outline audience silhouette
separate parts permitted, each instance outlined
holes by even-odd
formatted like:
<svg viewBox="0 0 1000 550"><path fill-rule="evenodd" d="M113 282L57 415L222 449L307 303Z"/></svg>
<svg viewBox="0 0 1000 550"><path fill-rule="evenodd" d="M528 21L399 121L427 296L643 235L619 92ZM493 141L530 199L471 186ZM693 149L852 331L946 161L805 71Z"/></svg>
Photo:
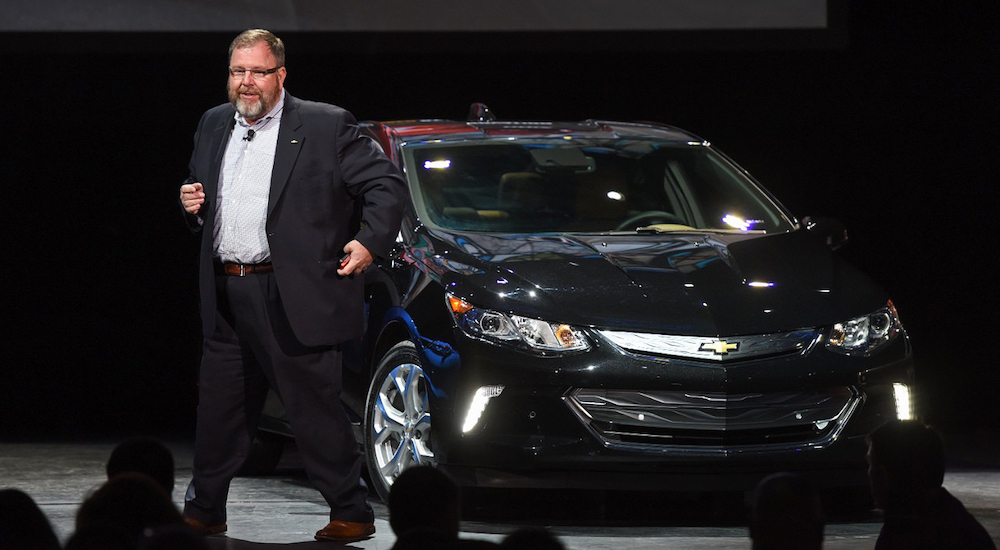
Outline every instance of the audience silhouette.
<svg viewBox="0 0 1000 550"><path fill-rule="evenodd" d="M781 472L766 477L757 485L752 498L749 530L753 550L817 550L821 548L824 536L825 516L822 506L819 491L809 479L798 473Z"/></svg>
<svg viewBox="0 0 1000 550"><path fill-rule="evenodd" d="M139 544L123 527L111 524L101 524L78 527L66 543L64 550L137 550Z"/></svg>
<svg viewBox="0 0 1000 550"><path fill-rule="evenodd" d="M556 536L546 529L542 528L531 527L516 530L506 536L500 544L500 548L504 550L564 550L565 547L560 540Z"/></svg>
<svg viewBox="0 0 1000 550"><path fill-rule="evenodd" d="M61 548L59 542L47 518L32 498L24 492L17 489L5 489L0 491L0 550L53 550Z"/></svg>
<svg viewBox="0 0 1000 550"><path fill-rule="evenodd" d="M137 550L208 550L208 545L204 536L198 533L187 525L177 525L172 524L154 527L145 529Z"/></svg>
<svg viewBox="0 0 1000 550"><path fill-rule="evenodd" d="M148 475L167 491L168 495L172 493L175 481L174 474L174 462L172 453L164 444L157 440L149 437L136 437L122 442L113 449L106 466L106 471L108 479L125 472L136 472Z"/></svg>
<svg viewBox="0 0 1000 550"><path fill-rule="evenodd" d="M396 480L391 487L388 503L390 525L397 538L392 550L441 550L460 549L464 550L495 549L497 545L489 541L458 538L461 511L460 488L452 478L442 471L430 466L415 466L405 470Z"/></svg>
<svg viewBox="0 0 1000 550"><path fill-rule="evenodd" d="M185 526L182 516L163 487L147 474L127 472L112 477L94 493L84 500L77 513L76 522L77 532L71 540L75 548L91 548L103 536L107 536L107 543L116 547L122 539L131 548L137 548L146 529L172 525ZM78 534L82 540L74 541Z"/></svg>
<svg viewBox="0 0 1000 550"><path fill-rule="evenodd" d="M933 549L998 550L987 531L943 485L945 465L944 446L939 434L918 421L890 421L868 435L869 476L874 504L884 512L884 523L874 550L914 550ZM188 527L170 497L174 484L173 454L160 442L147 437L126 440L114 449L107 463L108 481L84 500L76 515L76 530L63 550L208 550L205 540ZM461 498L459 485L443 471L430 466L415 466L404 471L393 484L388 501L389 523L397 538L392 550L564 550L562 542L545 528L523 528L508 534L499 545L489 541L460 538ZM750 514L750 535L753 550L819 550L823 544L825 517L817 487L802 474L783 472L765 477L754 490ZM60 550L60 544L47 518L31 497L18 489L0 489L0 550Z"/></svg>
<svg viewBox="0 0 1000 550"><path fill-rule="evenodd" d="M987 531L966 509L963 504L942 487L945 470L945 458L943 441L938 433L920 422L911 421L890 421L873 431L868 437L869 476L875 505L884 512L884 523L875 546L875 550L909 550L961 548L965 550L997 550Z"/></svg>

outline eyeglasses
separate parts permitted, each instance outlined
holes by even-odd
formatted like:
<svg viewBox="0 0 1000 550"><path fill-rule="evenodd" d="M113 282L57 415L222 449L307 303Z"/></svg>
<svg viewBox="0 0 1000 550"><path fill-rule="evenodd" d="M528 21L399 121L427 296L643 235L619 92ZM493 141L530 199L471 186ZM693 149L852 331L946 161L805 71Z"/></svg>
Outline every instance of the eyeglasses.
<svg viewBox="0 0 1000 550"><path fill-rule="evenodd" d="M248 72L254 80L262 80L269 75L274 73L282 67L278 66L273 68L264 70L256 69L235 68L231 67L228 69L230 74L234 78L243 79Z"/></svg>

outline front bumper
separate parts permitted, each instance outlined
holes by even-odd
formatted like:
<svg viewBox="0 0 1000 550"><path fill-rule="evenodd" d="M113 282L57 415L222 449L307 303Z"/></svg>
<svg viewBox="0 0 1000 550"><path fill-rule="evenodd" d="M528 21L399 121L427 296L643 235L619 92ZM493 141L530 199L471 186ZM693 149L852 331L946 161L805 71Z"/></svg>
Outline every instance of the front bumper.
<svg viewBox="0 0 1000 550"><path fill-rule="evenodd" d="M464 485L486 487L530 487L651 490L749 489L768 473L794 470L815 476L818 486L858 486L867 484L864 435L896 414L892 383L912 384L912 359L906 337L899 338L874 357L846 357L817 347L776 357L723 364L637 356L600 341L587 353L558 357L540 357L460 335L454 348L462 363L445 392L449 397L435 414L435 451L438 463ZM466 433L461 430L464 413L475 390L484 385L505 386L501 395L490 401L476 427Z"/></svg>

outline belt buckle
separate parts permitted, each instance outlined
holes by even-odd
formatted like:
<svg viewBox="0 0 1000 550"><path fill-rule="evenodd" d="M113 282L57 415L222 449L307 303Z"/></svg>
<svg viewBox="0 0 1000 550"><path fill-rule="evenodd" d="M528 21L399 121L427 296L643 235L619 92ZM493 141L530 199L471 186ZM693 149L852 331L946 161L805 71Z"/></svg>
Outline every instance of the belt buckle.
<svg viewBox="0 0 1000 550"><path fill-rule="evenodd" d="M239 266L239 272L238 276L243 277L246 275L246 268L245 264L238 264Z"/></svg>

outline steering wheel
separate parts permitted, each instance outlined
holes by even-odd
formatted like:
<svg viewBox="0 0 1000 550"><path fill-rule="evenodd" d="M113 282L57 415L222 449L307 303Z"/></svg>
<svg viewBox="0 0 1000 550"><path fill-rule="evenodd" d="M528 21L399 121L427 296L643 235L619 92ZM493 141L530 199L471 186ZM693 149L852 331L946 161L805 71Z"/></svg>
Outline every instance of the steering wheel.
<svg viewBox="0 0 1000 550"><path fill-rule="evenodd" d="M686 222L674 214L664 211L650 210L641 212L627 219L619 224L615 230L620 231L633 230L637 227L649 225L654 222L684 225Z"/></svg>

